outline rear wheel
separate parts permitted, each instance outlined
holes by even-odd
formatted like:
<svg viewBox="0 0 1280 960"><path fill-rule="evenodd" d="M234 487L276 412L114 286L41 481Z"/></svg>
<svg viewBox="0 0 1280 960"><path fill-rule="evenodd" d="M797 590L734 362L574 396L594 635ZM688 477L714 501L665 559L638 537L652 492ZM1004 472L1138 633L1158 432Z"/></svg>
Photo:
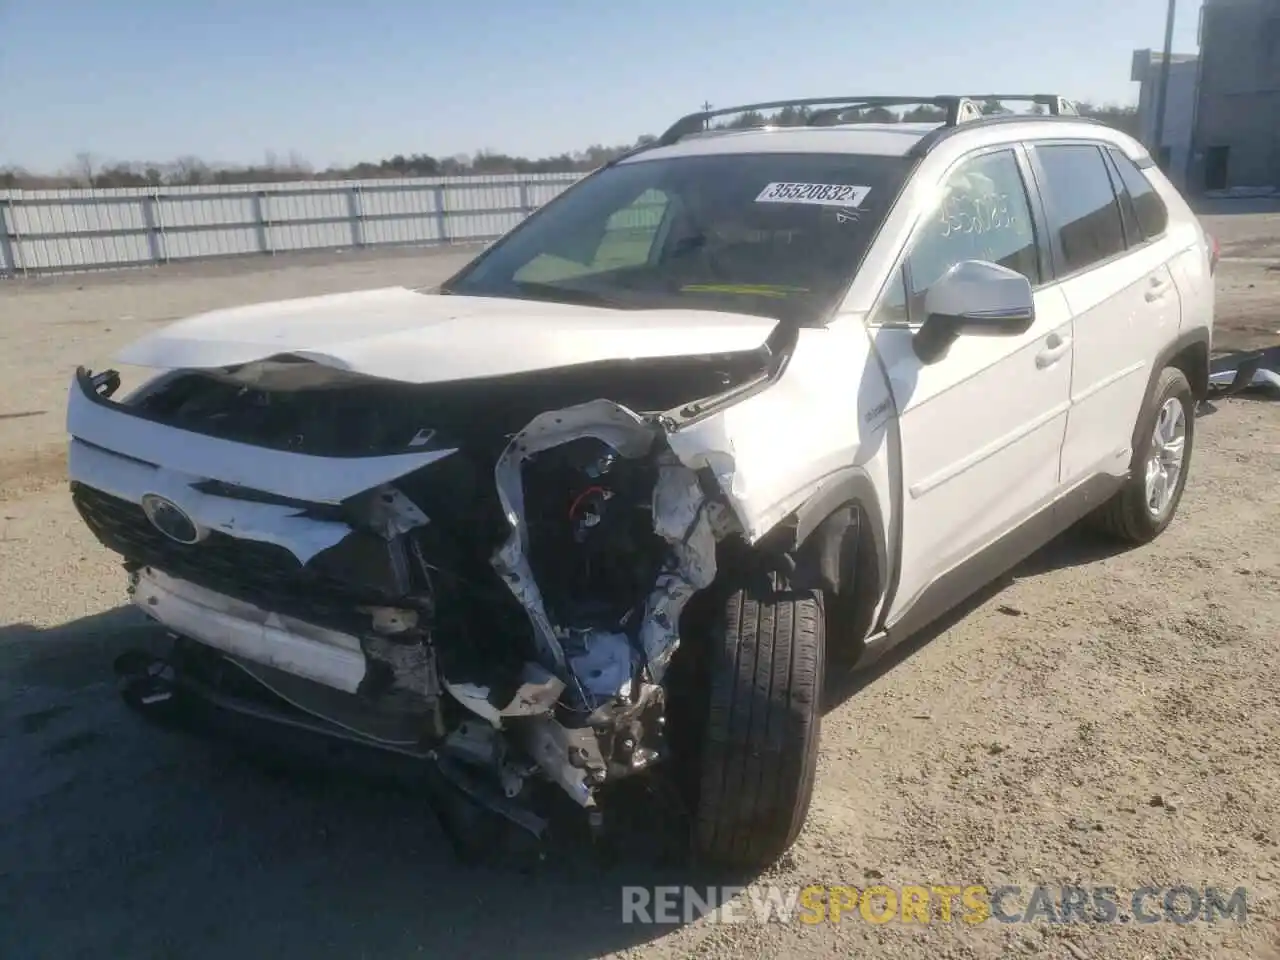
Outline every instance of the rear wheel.
<svg viewBox="0 0 1280 960"><path fill-rule="evenodd" d="M709 660L709 708L702 740L699 792L694 829L694 850L707 859L726 865L755 866L772 863L796 841L810 806L817 761L824 666L824 619L821 593L789 589L776 573L758 585L736 589L727 599L714 630Z"/></svg>
<svg viewBox="0 0 1280 960"><path fill-rule="evenodd" d="M1152 541L1169 525L1177 511L1185 485L1193 446L1195 422L1195 398L1186 374L1175 368L1165 368L1161 373L1152 397L1140 414L1129 480L1092 518L1093 526L1120 540L1140 544Z"/></svg>

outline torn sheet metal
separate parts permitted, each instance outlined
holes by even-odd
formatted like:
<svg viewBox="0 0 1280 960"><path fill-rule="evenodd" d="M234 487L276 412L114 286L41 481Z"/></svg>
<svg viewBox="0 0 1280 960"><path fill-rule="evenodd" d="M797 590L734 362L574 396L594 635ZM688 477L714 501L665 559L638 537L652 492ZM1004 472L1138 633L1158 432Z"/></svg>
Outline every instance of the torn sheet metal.
<svg viewBox="0 0 1280 960"><path fill-rule="evenodd" d="M324 457L282 451L211 437L155 423L88 397L76 379L71 381L66 430L75 438L148 464L163 464L173 472L199 478L208 478L301 501L333 504L396 479L455 453L453 449L425 451L378 457Z"/></svg>
<svg viewBox="0 0 1280 960"><path fill-rule="evenodd" d="M660 683L679 642L679 618L685 604L697 591L710 585L716 577L716 539L706 501L694 471L676 461L661 464L653 498L654 531L671 545L671 564L659 577L647 600L640 636L650 675L654 682Z"/></svg>
<svg viewBox="0 0 1280 960"><path fill-rule="evenodd" d="M655 428L615 402L600 400L540 415L511 441L495 468L497 488L513 533L494 556L493 564L530 616L541 647L563 674L566 669L575 676L589 705L619 695L632 683L631 654L626 636L594 632L574 637L575 655L567 657L562 637L565 625L551 624L530 566L521 469L524 461L538 453L582 437L597 438L628 459L644 456L653 448ZM652 503L654 531L671 545L670 558L646 600L639 638L651 678L659 682L678 644L680 612L693 594L711 584L716 574L716 534L696 472L668 453L660 465Z"/></svg>
<svg viewBox="0 0 1280 960"><path fill-rule="evenodd" d="M297 508L275 504L225 498L194 489L191 484L202 479L127 458L73 438L68 449L68 473L71 480L134 503L141 503L149 495L163 497L186 513L201 534L216 531L242 539L274 544L289 550L303 565L324 550L336 545L353 531L346 523L311 519L300 515Z"/></svg>
<svg viewBox="0 0 1280 960"><path fill-rule="evenodd" d="M278 614L147 568L138 573L132 600L140 609L176 633L233 655L349 693L356 693L367 669L359 638Z"/></svg>
<svg viewBox="0 0 1280 960"><path fill-rule="evenodd" d="M461 704L497 729L503 728L505 719L549 714L565 689L565 683L538 664L526 663L522 671L521 683L508 703L503 706L492 703L490 688L473 683L452 683L446 678L442 678L443 687Z"/></svg>
<svg viewBox="0 0 1280 960"><path fill-rule="evenodd" d="M567 666L565 653L547 614L542 596L528 561L529 543L525 512L522 468L525 461L538 453L579 438L590 437L606 443L624 457L635 458L647 454L655 440L655 428L630 411L611 401L596 400L575 406L541 414L511 440L495 465L495 482L504 513L512 532L492 558L492 564L529 615L537 643L547 662L563 674Z"/></svg>
<svg viewBox="0 0 1280 960"><path fill-rule="evenodd" d="M385 485L371 492L367 512L370 526L388 540L416 528L424 526L430 521L425 513L401 491L391 485Z"/></svg>

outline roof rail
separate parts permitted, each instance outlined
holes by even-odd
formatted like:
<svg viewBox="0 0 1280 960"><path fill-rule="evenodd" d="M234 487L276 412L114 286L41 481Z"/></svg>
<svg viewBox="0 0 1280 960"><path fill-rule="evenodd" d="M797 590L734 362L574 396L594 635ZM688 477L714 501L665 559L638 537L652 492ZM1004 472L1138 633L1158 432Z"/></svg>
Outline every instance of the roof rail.
<svg viewBox="0 0 1280 960"><path fill-rule="evenodd" d="M1103 121L1090 117L1072 114L1056 114L1039 116L1024 114L1005 113L1004 114L985 115L972 123L984 127L1023 123L1032 121L1044 124L1063 123L1086 124L1101 127L1108 126ZM966 125L951 127L942 125L930 131L913 145L907 153L912 156L922 157L953 135L963 132Z"/></svg>
<svg viewBox="0 0 1280 960"><path fill-rule="evenodd" d="M858 96L812 98L772 101L706 110L684 116L665 131L654 145L663 146L674 144L684 137L709 130L710 120L716 117L753 112L791 108L826 107L806 118L807 125L829 125L842 123L844 115L858 110L906 106L933 106L944 112L943 125L949 127L985 118L981 107L987 100L1028 102L1046 107L1050 116L1078 116L1078 110L1074 103L1057 95L1045 94L1015 95L946 95L922 97L896 96Z"/></svg>

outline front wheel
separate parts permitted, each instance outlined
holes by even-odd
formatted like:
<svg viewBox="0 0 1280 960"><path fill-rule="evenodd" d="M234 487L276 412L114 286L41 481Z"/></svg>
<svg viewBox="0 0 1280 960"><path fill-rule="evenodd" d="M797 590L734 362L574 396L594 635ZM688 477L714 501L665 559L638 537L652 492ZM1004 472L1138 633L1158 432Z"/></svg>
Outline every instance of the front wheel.
<svg viewBox="0 0 1280 960"><path fill-rule="evenodd" d="M694 828L694 850L707 859L724 865L757 866L771 864L795 842L809 810L816 770L824 664L824 613L820 592L789 589L776 574L760 584L735 590L727 599L717 623L710 652L709 705L702 741L699 793Z"/></svg>
<svg viewBox="0 0 1280 960"><path fill-rule="evenodd" d="M1193 446L1195 423L1195 398L1186 374L1176 368L1165 368L1161 373L1152 397L1140 414L1129 478L1121 489L1094 515L1094 526L1117 539L1136 544L1149 543L1165 530L1175 515L1184 490Z"/></svg>

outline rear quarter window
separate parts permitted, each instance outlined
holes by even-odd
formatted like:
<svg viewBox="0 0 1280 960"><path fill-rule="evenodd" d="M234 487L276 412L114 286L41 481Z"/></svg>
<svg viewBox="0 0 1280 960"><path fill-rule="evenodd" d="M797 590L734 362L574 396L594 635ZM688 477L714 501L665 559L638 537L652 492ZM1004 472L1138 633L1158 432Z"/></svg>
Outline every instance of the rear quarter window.
<svg viewBox="0 0 1280 960"><path fill-rule="evenodd" d="M1077 272L1123 252L1126 246L1119 205L1105 161L1099 147L1088 144L1052 144L1033 147L1040 167L1050 229L1056 235L1061 253L1059 273L1066 274Z"/></svg>
<svg viewBox="0 0 1280 960"><path fill-rule="evenodd" d="M1141 237L1145 240L1152 240L1164 234L1168 225L1168 210L1163 200L1150 181L1131 159L1117 148L1109 148L1109 152L1123 184L1132 200L1134 211Z"/></svg>

